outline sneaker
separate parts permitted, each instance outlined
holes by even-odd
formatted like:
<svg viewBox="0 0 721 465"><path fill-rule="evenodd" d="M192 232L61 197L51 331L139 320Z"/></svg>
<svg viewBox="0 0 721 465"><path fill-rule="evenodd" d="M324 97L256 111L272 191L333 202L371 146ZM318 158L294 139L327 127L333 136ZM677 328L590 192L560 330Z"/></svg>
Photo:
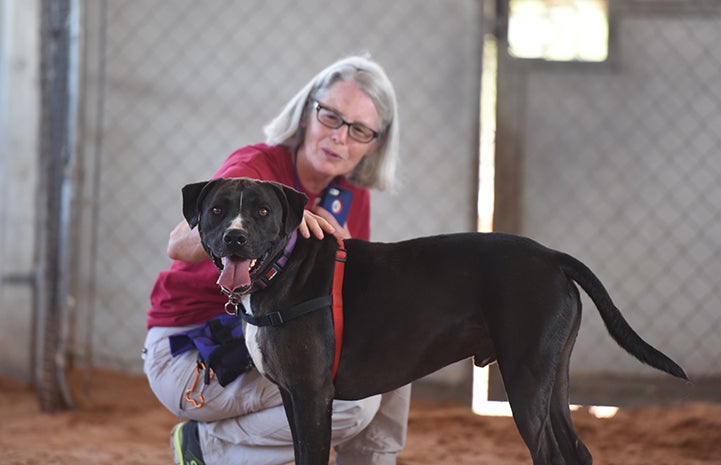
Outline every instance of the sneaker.
<svg viewBox="0 0 721 465"><path fill-rule="evenodd" d="M172 430L171 435L171 445L174 455L174 460L177 465L206 465L202 457L202 453L199 441L198 429L198 425L197 421L191 420L186 422L177 424Z"/></svg>

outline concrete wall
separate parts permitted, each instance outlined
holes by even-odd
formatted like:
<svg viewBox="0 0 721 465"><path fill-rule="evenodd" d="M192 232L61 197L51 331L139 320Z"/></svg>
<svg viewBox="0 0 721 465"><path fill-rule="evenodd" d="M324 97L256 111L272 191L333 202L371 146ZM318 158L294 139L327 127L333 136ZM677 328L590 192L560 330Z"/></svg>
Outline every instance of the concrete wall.
<svg viewBox="0 0 721 465"><path fill-rule="evenodd" d="M30 361L32 333L32 290L35 224L37 169L37 149L39 113L38 53L39 49L39 6L37 1L0 0L0 373L28 380L31 372Z"/></svg>

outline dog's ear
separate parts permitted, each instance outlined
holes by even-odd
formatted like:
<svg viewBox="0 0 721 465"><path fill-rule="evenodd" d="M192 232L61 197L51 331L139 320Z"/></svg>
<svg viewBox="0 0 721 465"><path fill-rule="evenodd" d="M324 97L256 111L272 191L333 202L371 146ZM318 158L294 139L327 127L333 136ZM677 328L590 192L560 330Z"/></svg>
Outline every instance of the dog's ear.
<svg viewBox="0 0 721 465"><path fill-rule="evenodd" d="M217 183L218 179L195 183L185 185L182 189L183 203L183 215L192 230L199 223L200 207L205 196L210 190L213 185Z"/></svg>
<svg viewBox="0 0 721 465"><path fill-rule="evenodd" d="M284 207L284 224L285 234L288 235L298 228L303 218L303 212L309 198L304 194L292 188L282 184L274 182L270 182L275 188Z"/></svg>

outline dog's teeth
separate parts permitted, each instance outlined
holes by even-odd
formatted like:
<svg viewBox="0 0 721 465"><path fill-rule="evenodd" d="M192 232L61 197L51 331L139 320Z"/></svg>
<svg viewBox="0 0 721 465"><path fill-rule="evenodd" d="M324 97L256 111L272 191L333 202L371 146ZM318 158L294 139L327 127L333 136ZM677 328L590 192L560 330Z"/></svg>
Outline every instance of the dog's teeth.
<svg viewBox="0 0 721 465"><path fill-rule="evenodd" d="M257 259L252 259L254 260L251 260L250 264L250 268L253 268L255 265L257 261Z"/></svg>

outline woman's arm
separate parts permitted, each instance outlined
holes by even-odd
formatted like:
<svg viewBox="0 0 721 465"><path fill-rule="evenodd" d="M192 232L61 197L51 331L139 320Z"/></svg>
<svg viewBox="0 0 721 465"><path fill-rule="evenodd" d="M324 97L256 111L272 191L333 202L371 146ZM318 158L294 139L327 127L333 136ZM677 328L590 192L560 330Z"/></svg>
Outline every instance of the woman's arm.
<svg viewBox="0 0 721 465"><path fill-rule="evenodd" d="M202 246L199 235L198 230L196 229L191 230L187 222L182 221L171 231L168 244L167 251L168 256L174 260L179 260L192 263L199 262L209 257Z"/></svg>

